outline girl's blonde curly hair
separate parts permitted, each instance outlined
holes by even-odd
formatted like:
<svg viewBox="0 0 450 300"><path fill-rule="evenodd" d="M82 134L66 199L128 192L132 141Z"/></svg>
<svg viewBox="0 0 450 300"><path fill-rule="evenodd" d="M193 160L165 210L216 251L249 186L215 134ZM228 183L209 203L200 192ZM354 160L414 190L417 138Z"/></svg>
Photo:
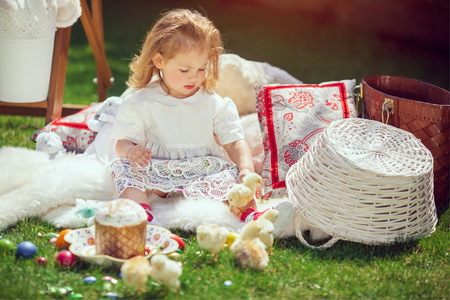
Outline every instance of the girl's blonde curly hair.
<svg viewBox="0 0 450 300"><path fill-rule="evenodd" d="M147 34L146 39L139 54L134 57L130 64L130 68L131 74L127 82L127 86L137 89L147 86L156 74L164 84L159 71L151 60L158 51L165 59L169 60L175 57L178 53L193 49L197 49L208 51L208 63L206 68L207 72L203 85L208 90L213 89L217 83L218 79L219 57L223 50L223 44L220 33L209 19L197 12L186 9L176 9L164 13L154 26Z"/></svg>

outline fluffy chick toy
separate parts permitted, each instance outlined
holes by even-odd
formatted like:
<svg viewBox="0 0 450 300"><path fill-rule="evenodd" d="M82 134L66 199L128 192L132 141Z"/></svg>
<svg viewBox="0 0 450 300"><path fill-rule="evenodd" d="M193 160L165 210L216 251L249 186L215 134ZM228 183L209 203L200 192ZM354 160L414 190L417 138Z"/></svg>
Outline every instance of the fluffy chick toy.
<svg viewBox="0 0 450 300"><path fill-rule="evenodd" d="M214 256L213 261L217 261L217 257L227 239L230 234L229 230L223 227L212 225L199 225L197 228L197 235L198 243L201 248L209 250L213 252Z"/></svg>
<svg viewBox="0 0 450 300"><path fill-rule="evenodd" d="M260 223L261 227L261 232L260 230L259 237L260 239L265 245L269 250L269 254L273 254L272 249L273 244L274 240L273 234L274 232L274 223L277 219L279 215L279 211L275 209L270 209L267 211L256 220L256 222Z"/></svg>
<svg viewBox="0 0 450 300"><path fill-rule="evenodd" d="M262 270L268 266L269 258L266 248L263 242L258 237L260 233L261 229L261 224L255 221L249 221L243 228L239 238L237 238L230 248L236 258L243 267L249 267L258 270Z"/></svg>
<svg viewBox="0 0 450 300"><path fill-rule="evenodd" d="M227 197L230 203L230 210L233 210L233 207L237 207L237 208L245 206L247 203L253 199L257 189L259 185L263 184L262 177L256 173L248 173L243 179L243 183L234 185L233 187L229 189L227 193Z"/></svg>
<svg viewBox="0 0 450 300"><path fill-rule="evenodd" d="M54 132L42 132L37 136L36 141L36 151L41 151L49 154L50 158L51 159L52 159L66 152L66 150L63 146L62 142L59 136L59 135Z"/></svg>
<svg viewBox="0 0 450 300"><path fill-rule="evenodd" d="M125 261L121 267L122 278L126 285L136 288L138 292L143 289L147 282L151 269L150 264L148 260L142 257L134 257Z"/></svg>
<svg viewBox="0 0 450 300"><path fill-rule="evenodd" d="M182 273L182 268L181 263L172 260L163 254L159 254L152 256L151 260L150 271L150 276L152 279L161 283L168 287L175 287L178 292L180 287L180 282L179 278Z"/></svg>

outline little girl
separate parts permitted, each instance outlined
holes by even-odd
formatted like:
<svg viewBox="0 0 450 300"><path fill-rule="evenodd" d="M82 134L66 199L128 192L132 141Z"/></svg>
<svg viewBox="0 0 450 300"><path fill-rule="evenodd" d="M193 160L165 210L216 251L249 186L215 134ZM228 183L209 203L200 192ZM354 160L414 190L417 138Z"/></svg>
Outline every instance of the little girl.
<svg viewBox="0 0 450 300"><path fill-rule="evenodd" d="M233 102L228 98L222 98L212 91L218 79L218 65L223 46L220 34L211 21L198 13L183 9L166 12L148 33L139 55L134 58L130 65L131 75L127 84L136 91L124 99L117 115L112 135L117 140L116 151L119 158L110 165L119 197L134 200L146 209L149 223L159 225L148 203L148 194L153 193L165 198L168 192L183 192L185 196L205 197L226 202L226 191L242 179L247 173L255 172L250 150L245 140L237 110ZM246 212L241 216L242 220L256 213L257 205L253 199L245 208ZM219 146L215 139L223 146Z"/></svg>

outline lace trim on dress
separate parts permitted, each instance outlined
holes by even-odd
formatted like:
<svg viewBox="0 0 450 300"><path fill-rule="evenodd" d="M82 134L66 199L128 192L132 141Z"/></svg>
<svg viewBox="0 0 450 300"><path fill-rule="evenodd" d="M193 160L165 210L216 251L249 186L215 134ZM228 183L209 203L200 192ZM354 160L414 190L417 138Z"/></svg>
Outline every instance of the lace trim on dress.
<svg viewBox="0 0 450 300"><path fill-rule="evenodd" d="M210 156L220 158L228 158L226 151L222 147L217 144L208 145L203 147L188 147L182 148L166 147L152 141L149 139L145 146L148 150L152 152L152 157L158 159L165 159L176 160L185 159L189 157L206 157Z"/></svg>
<svg viewBox="0 0 450 300"><path fill-rule="evenodd" d="M222 201L227 200L226 196L227 190L238 182L238 170L236 166L220 158L211 156L174 160L168 160L152 159L148 167L144 168L136 168L132 167L127 158L120 158L113 161L110 166L113 177L116 190L119 195L128 187L138 188L143 191L148 190L159 190L163 192L183 192L185 197L202 197Z"/></svg>

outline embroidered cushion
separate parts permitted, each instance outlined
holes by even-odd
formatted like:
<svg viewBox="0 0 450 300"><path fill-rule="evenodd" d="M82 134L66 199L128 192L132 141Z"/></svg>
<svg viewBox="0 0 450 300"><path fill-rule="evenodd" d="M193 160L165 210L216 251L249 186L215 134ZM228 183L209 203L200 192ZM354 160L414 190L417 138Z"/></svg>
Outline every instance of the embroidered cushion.
<svg viewBox="0 0 450 300"><path fill-rule="evenodd" d="M73 152L83 153L89 145L95 139L96 133L90 130L87 125L87 122L92 119L95 115L97 108L101 103L95 103L72 115L60 118L48 124L43 128L38 130L31 136L31 140L35 141L39 133L44 132L56 132L60 137L64 147L69 151L75 151Z"/></svg>
<svg viewBox="0 0 450 300"><path fill-rule="evenodd" d="M264 149L264 159L262 175L264 183L263 190L263 198L267 199L272 196L283 196L287 194L285 180L287 172L310 148L327 126L333 121L351 117L357 117L354 101L354 94L355 80L344 80L315 84L281 85L256 85L257 105L257 112L262 134Z"/></svg>

